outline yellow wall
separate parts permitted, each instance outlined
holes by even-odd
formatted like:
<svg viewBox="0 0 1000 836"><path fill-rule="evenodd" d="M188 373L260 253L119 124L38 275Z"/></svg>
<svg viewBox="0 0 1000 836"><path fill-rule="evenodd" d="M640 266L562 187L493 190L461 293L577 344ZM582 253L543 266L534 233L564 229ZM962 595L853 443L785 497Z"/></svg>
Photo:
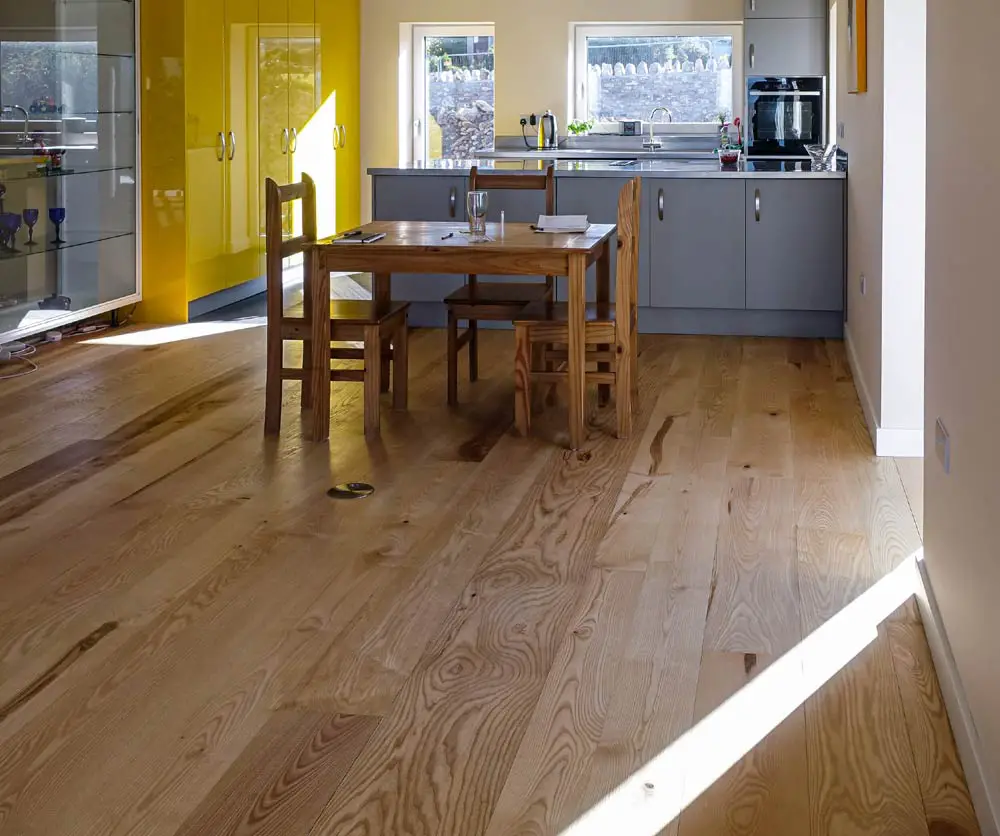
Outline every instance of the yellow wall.
<svg viewBox="0 0 1000 836"><path fill-rule="evenodd" d="M568 82L571 54L571 22L643 21L650 22L742 21L744 0L632 0L626 3L610 4L605 0L499 0L495 3L475 6L464 0L362 0L362 128L364 136L362 171L373 165L396 165L399 161L399 119L398 64L401 24L448 22L487 22L495 25L496 95L496 129L501 136L519 133L518 115L552 108L564 126L570 108ZM370 185L363 179L365 211L370 211Z"/></svg>

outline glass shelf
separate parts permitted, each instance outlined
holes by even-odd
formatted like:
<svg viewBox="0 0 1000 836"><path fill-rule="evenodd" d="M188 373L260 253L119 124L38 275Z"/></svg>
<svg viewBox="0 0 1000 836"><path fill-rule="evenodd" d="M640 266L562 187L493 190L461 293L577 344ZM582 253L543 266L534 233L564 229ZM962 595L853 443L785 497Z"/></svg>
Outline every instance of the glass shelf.
<svg viewBox="0 0 1000 836"><path fill-rule="evenodd" d="M4 184L21 181L43 182L51 180L56 181L67 177L80 175L104 173L135 171L135 165L110 166L106 165L95 165L91 166L77 166L56 172L41 174L33 172L0 178Z"/></svg>
<svg viewBox="0 0 1000 836"><path fill-rule="evenodd" d="M57 244L51 240L56 235L49 220L40 218L35 228L35 246L27 247L27 228L23 226L17 235L16 252L0 249L0 263L12 261L42 254L64 251L83 246L117 239L133 235L132 231L120 232L74 232L63 230L62 235L65 243ZM43 223L48 228L43 230Z"/></svg>

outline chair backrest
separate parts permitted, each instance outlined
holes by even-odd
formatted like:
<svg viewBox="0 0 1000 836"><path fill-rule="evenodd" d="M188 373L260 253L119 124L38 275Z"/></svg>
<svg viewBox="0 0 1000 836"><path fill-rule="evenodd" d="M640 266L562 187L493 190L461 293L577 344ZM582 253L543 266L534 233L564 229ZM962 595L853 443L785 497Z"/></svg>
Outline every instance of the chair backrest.
<svg viewBox="0 0 1000 836"><path fill-rule="evenodd" d="M638 278L641 202L641 179L637 177L629 181L621 190L619 195L617 228L618 250L616 284L616 318L620 327L625 322L631 333L635 331L637 326Z"/></svg>
<svg viewBox="0 0 1000 836"><path fill-rule="evenodd" d="M268 300L277 299L276 304L280 306L282 297L282 259L304 252L307 244L315 241L317 236L316 205L316 192L314 182L307 174L303 174L301 182L288 185L280 185L268 177L265 183L265 209L266 280ZM303 234L285 241L283 233L283 206L301 200ZM307 281L310 276L308 258L304 266Z"/></svg>
<svg viewBox="0 0 1000 836"><path fill-rule="evenodd" d="M546 205L545 214L550 215L555 214L555 191L554 166L549 166L544 173L536 174L481 173L475 165L470 169L469 184L470 191L479 190L509 190L546 191Z"/></svg>

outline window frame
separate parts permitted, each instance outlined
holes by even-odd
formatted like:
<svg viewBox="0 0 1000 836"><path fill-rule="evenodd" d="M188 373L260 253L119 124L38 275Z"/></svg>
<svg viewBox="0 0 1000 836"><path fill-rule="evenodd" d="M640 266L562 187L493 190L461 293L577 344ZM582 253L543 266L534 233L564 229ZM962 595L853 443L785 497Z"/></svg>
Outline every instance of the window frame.
<svg viewBox="0 0 1000 836"><path fill-rule="evenodd" d="M733 115L745 119L746 96L743 60L744 25L742 21L709 22L608 24L588 22L573 24L573 111L577 120L588 119L588 82L587 37L594 37L703 36L733 37ZM683 134L701 134L712 132L717 123L704 122L674 123L653 123L654 133L658 135ZM617 134L619 129L616 123L595 123L591 134ZM648 130L648 115L641 120ZM670 107L670 102L664 102L665 106Z"/></svg>
<svg viewBox="0 0 1000 836"><path fill-rule="evenodd" d="M425 163L427 159L426 134L427 92L426 67L424 60L424 40L429 37L489 36L496 40L494 23L483 23L416 24L412 26L410 41L411 63L410 107L411 123L410 159L416 163Z"/></svg>

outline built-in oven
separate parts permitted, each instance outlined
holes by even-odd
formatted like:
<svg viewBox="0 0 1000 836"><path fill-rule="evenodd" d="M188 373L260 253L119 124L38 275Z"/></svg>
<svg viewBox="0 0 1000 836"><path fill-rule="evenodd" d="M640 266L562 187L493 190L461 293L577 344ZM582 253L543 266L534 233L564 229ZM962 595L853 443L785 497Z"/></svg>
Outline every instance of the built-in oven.
<svg viewBox="0 0 1000 836"><path fill-rule="evenodd" d="M747 81L747 158L808 158L806 146L812 144L825 144L827 140L826 120L827 104L826 77L749 77Z"/></svg>

